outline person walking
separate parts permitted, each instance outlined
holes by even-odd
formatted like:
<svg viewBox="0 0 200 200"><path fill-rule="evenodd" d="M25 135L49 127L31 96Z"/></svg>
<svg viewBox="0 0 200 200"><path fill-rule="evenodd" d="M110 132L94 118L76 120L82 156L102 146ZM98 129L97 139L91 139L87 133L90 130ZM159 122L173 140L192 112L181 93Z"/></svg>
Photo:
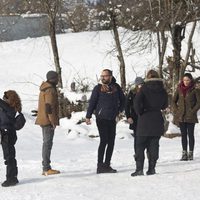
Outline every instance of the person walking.
<svg viewBox="0 0 200 200"><path fill-rule="evenodd" d="M42 159L43 171L42 175L48 176L49 175L58 174L61 172L60 171L52 169L50 164L51 162L50 157L53 144L54 133L56 128L59 124L59 109L58 96L56 86L58 83L58 76L57 72L53 71L49 71L46 75L46 77L47 81L43 82L40 87L40 91L38 105L38 109L37 116L35 124L40 125L42 129L43 138L42 155Z"/></svg>
<svg viewBox="0 0 200 200"><path fill-rule="evenodd" d="M0 101L0 137L3 151L3 155L5 160L6 170L6 179L2 184L3 187L7 187L16 185L19 182L17 177L18 173L18 169L17 165L16 156L15 144L17 140L17 136L15 128L15 116L17 112L21 112L22 111L22 107L20 98L16 92L17 91L11 90L9 90L4 92L3 101L1 98Z"/></svg>
<svg viewBox="0 0 200 200"><path fill-rule="evenodd" d="M86 125L92 124L90 118L95 110L97 128L98 128L100 138L100 142L98 150L97 174L102 173L116 173L117 171L110 166L111 162L111 158L113 153L115 139L116 131L116 117L119 113L123 111L125 102L125 97L121 88L116 82L116 81L112 74L112 71L108 69L104 69L101 74L101 84L96 85L93 90L91 96L89 103L89 106L87 110L86 119Z"/></svg>
<svg viewBox="0 0 200 200"><path fill-rule="evenodd" d="M189 73L185 73L182 79L182 80L178 86L173 98L174 119L178 122L180 129L181 133L182 153L181 161L193 160L193 154L195 142L194 133L195 123L198 123L197 114L198 109L199 111L200 105L200 94L199 90L195 88L195 85L194 80L191 74ZM188 147L188 142L189 144L189 150Z"/></svg>
<svg viewBox="0 0 200 200"><path fill-rule="evenodd" d="M134 109L134 100L136 95L140 90L142 86L144 83L144 81L142 77L136 77L135 82L134 80L134 85L135 87L130 90L127 96L126 100L125 109L125 113L127 120L127 121L130 125L129 124L129 129L133 130L133 132L132 134L134 138L134 152L136 152L136 133L137 123L138 117Z"/></svg>
<svg viewBox="0 0 200 200"><path fill-rule="evenodd" d="M148 175L152 175L156 173L155 169L157 161L159 157L159 142L160 138L164 133L164 122L161 111L168 107L168 96L166 91L164 88L163 81L159 77L158 73L154 70L150 70L147 74L147 79L146 77L145 83L140 90L136 95L134 103L134 108L138 116L137 130L136 139L136 154L135 158L136 162L136 170L130 176L136 176L143 175L144 159L144 153L145 149L148 149L148 169L146 173Z"/></svg>

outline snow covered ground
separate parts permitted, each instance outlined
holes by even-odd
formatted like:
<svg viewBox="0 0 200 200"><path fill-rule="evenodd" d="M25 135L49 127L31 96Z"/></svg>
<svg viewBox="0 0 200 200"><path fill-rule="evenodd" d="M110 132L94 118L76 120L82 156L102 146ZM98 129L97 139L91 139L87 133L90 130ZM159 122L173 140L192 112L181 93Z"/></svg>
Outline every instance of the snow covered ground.
<svg viewBox="0 0 200 200"><path fill-rule="evenodd" d="M42 176L41 158L42 136L40 127L34 125L35 118L31 116L31 110L37 108L37 102L39 90L39 86L42 80L45 80L45 75L48 70L54 69L48 37L22 40L4 43L0 43L0 96L2 96L4 90L15 89L21 96L23 103L23 109L27 119L27 123L23 130L18 132L18 140L16 145L19 174L19 179L20 183L15 187L5 188L0 187L0 200L53 200L57 199L72 200L128 200L132 199L139 200L166 200L170 199L175 200L180 200L200 199L199 185L200 181L200 126L196 125L195 132L196 141L195 152L195 157L194 161L182 162L179 161L181 154L181 146L180 137L172 139L162 138L160 144L160 158L157 165L157 174L153 176L131 177L130 174L135 170L135 166L133 158L133 139L128 128L128 125L121 121L117 124L117 132L116 143L112 161L112 166L118 170L118 174L96 174L96 170L97 150L99 141L98 137L92 138L87 135L99 136L94 121L89 127L85 124L76 125L77 121L86 115L84 112L73 114L72 119L61 119L61 126L56 129L52 153L52 167L56 169L61 170L61 174L47 177ZM67 34L59 35L58 39L61 62L63 69L64 90L66 95L72 100L79 98L83 94L76 95L70 92L69 85L74 79L88 77L89 80L96 84L96 76L98 76L103 68L109 68L113 70L115 75L119 81L117 60L111 56L106 56L107 52L112 47L112 35L105 31L98 34L94 32ZM135 55L126 58L127 66L127 78L128 82L133 81L136 75L133 70L132 66L135 66L135 70L138 75L143 75L144 71L156 63L156 49L149 54ZM5 181L5 169L2 152L0 150L0 182ZM174 126L170 125L170 130L174 130ZM145 163L145 170L146 172L147 163ZM194 36L197 38L198 34Z"/></svg>

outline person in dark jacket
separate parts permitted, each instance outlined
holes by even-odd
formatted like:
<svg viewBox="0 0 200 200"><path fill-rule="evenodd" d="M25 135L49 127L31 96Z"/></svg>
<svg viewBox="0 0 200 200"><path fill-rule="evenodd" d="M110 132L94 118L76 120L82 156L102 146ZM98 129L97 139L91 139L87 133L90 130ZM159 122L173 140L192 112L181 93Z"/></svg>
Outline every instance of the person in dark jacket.
<svg viewBox="0 0 200 200"><path fill-rule="evenodd" d="M155 174L155 168L157 160L159 157L159 142L160 138L164 133L164 122L161 111L167 108L168 104L168 96L166 91L164 88L163 81L159 77L158 73L154 70L150 70L147 74L147 78L145 81L145 83L137 94L135 98L134 105L135 110L138 116L137 131L136 138L137 136L136 143L136 158L135 156L136 164L136 171L130 175L133 176L143 175L144 157L144 153L145 149L148 149L148 156L149 164L148 168L147 175L151 175Z"/></svg>
<svg viewBox="0 0 200 200"><path fill-rule="evenodd" d="M138 91L139 93L140 89L144 83L144 82L143 78L139 77L136 77L134 84L135 87L132 89L130 91L127 96L126 100L125 109L125 113L127 120L127 122L130 124L129 127L132 131L133 129L133 134L132 134L134 138L134 150L136 153L136 136L135 138L136 133L137 123L138 117L134 109L134 99Z"/></svg>
<svg viewBox="0 0 200 200"><path fill-rule="evenodd" d="M18 95L14 90L9 90L5 92L4 93L3 99L4 100L0 99L0 131L1 141L6 168L6 179L2 184L3 187L7 187L16 185L19 182L17 178L18 172L16 157L15 144L17 140L16 130L15 129L14 125L16 112L21 112L22 109L20 97Z"/></svg>
<svg viewBox="0 0 200 200"><path fill-rule="evenodd" d="M184 161L189 160L193 160L193 155L195 140L194 135L194 131L195 123L198 123L197 114L198 109L199 111L200 105L200 94L199 90L195 88L195 85L194 80L191 74L189 73L184 74L184 75L182 80L178 86L173 98L174 118L179 124L180 130L181 130L182 142L182 156L181 160ZM188 138L189 140L189 153L188 150Z"/></svg>
<svg viewBox="0 0 200 200"><path fill-rule="evenodd" d="M115 78L112 75L112 71L108 69L104 69L101 74L101 80L102 84L99 84L95 86L92 92L87 111L86 118L86 123L87 125L91 124L90 118L95 110L97 128L98 128L100 138L100 142L98 150L98 156L97 173L116 173L117 171L110 166L111 159L113 151L116 132L116 117L119 113L123 111L125 102L125 97L121 88L116 82ZM105 161L104 158L104 153L105 155ZM106 148L106 153L104 152Z"/></svg>

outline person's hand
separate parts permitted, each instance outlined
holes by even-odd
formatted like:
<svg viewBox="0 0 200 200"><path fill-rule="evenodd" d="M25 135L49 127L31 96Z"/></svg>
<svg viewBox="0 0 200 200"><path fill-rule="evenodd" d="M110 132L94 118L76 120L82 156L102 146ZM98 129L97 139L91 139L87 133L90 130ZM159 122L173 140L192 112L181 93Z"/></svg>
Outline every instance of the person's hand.
<svg viewBox="0 0 200 200"><path fill-rule="evenodd" d="M90 118L86 118L86 119L85 121L88 126L89 124L90 126L91 122Z"/></svg>
<svg viewBox="0 0 200 200"><path fill-rule="evenodd" d="M127 121L129 124L133 124L133 119L132 118L128 118Z"/></svg>

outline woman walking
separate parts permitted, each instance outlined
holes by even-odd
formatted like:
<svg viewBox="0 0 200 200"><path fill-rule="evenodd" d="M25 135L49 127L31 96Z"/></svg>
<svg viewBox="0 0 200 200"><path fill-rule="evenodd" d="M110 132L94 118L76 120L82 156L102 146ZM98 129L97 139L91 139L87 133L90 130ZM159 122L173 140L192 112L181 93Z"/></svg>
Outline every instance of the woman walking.
<svg viewBox="0 0 200 200"><path fill-rule="evenodd" d="M195 140L194 135L194 131L195 123L198 123L197 114L197 112L200 107L200 93L195 87L194 79L190 73L185 73L182 79L182 80L178 86L173 99L174 118L178 123L180 128L181 134L182 150L182 154L181 161L193 160L193 155ZM189 153L188 150L188 142L189 144Z"/></svg>

